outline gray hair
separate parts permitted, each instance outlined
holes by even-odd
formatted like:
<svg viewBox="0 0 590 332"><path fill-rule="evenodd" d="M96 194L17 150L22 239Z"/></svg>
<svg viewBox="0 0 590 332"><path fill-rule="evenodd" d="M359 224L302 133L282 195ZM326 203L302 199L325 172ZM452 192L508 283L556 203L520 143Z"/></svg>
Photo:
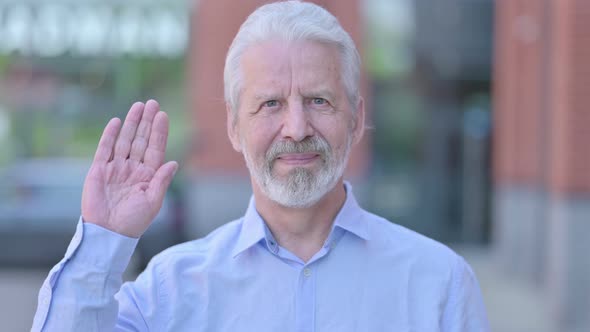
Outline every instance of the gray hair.
<svg viewBox="0 0 590 332"><path fill-rule="evenodd" d="M237 112L242 85L240 65L241 58L245 50L251 45L273 39L288 41L316 41L336 46L339 50L341 63L341 73L348 99L355 110L359 100L360 60L358 52L351 37L342 27L334 16L323 8L315 4L298 1L282 1L261 6L251 14L241 26L228 51L226 58L224 72L224 87L225 101L231 108L234 116Z"/></svg>

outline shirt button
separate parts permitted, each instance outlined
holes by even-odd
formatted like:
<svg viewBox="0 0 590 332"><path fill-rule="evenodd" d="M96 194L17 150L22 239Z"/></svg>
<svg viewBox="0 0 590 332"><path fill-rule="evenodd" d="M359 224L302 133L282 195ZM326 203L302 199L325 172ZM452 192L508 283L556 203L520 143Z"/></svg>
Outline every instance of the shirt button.
<svg viewBox="0 0 590 332"><path fill-rule="evenodd" d="M304 268L303 273L305 277L310 277L312 272L311 273L311 269L309 268Z"/></svg>

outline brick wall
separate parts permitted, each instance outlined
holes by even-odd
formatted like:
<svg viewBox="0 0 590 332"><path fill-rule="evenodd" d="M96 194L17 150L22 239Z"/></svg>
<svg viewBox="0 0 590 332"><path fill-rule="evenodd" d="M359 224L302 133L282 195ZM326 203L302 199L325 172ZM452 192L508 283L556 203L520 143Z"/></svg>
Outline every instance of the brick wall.
<svg viewBox="0 0 590 332"><path fill-rule="evenodd" d="M501 262L513 273L535 283L548 297L548 303L559 331L590 331L590 317L587 310L590 305L590 266L587 255L590 245L587 239L590 227L590 1L578 0L496 0L494 92L494 201L494 240Z"/></svg>
<svg viewBox="0 0 590 332"><path fill-rule="evenodd" d="M496 182L546 186L553 192L590 192L590 150L586 142L590 142L590 20L590 2L570 0L551 1L529 0L502 0L497 3L494 85L494 117L495 125L494 174Z"/></svg>
<svg viewBox="0 0 590 332"><path fill-rule="evenodd" d="M552 72L551 88L553 96L551 104L552 113L550 118L551 128L550 152L551 156L551 170L550 182L552 191L563 194L572 193L590 193L590 1L583 1L566 0L552 3L554 40L552 49L553 55L550 65Z"/></svg>

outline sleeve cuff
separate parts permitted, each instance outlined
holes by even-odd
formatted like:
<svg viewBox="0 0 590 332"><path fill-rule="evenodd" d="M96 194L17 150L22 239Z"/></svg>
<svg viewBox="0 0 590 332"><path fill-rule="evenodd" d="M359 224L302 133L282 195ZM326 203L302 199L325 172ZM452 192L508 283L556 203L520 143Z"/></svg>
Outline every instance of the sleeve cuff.
<svg viewBox="0 0 590 332"><path fill-rule="evenodd" d="M81 216L78 224L77 229L71 244L65 256L71 255L73 264L93 265L95 268L115 273L123 273L129 263L139 239L125 236L91 223L84 222Z"/></svg>

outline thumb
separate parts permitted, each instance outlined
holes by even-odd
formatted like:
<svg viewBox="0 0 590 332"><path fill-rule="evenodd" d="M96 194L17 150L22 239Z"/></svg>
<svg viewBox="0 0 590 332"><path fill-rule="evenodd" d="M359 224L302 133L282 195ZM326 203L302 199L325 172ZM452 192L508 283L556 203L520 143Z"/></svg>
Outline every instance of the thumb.
<svg viewBox="0 0 590 332"><path fill-rule="evenodd" d="M154 175L149 184L147 191L146 191L150 201L157 204L160 208L167 190L174 176L178 169L178 163L175 161L170 161L160 166Z"/></svg>

